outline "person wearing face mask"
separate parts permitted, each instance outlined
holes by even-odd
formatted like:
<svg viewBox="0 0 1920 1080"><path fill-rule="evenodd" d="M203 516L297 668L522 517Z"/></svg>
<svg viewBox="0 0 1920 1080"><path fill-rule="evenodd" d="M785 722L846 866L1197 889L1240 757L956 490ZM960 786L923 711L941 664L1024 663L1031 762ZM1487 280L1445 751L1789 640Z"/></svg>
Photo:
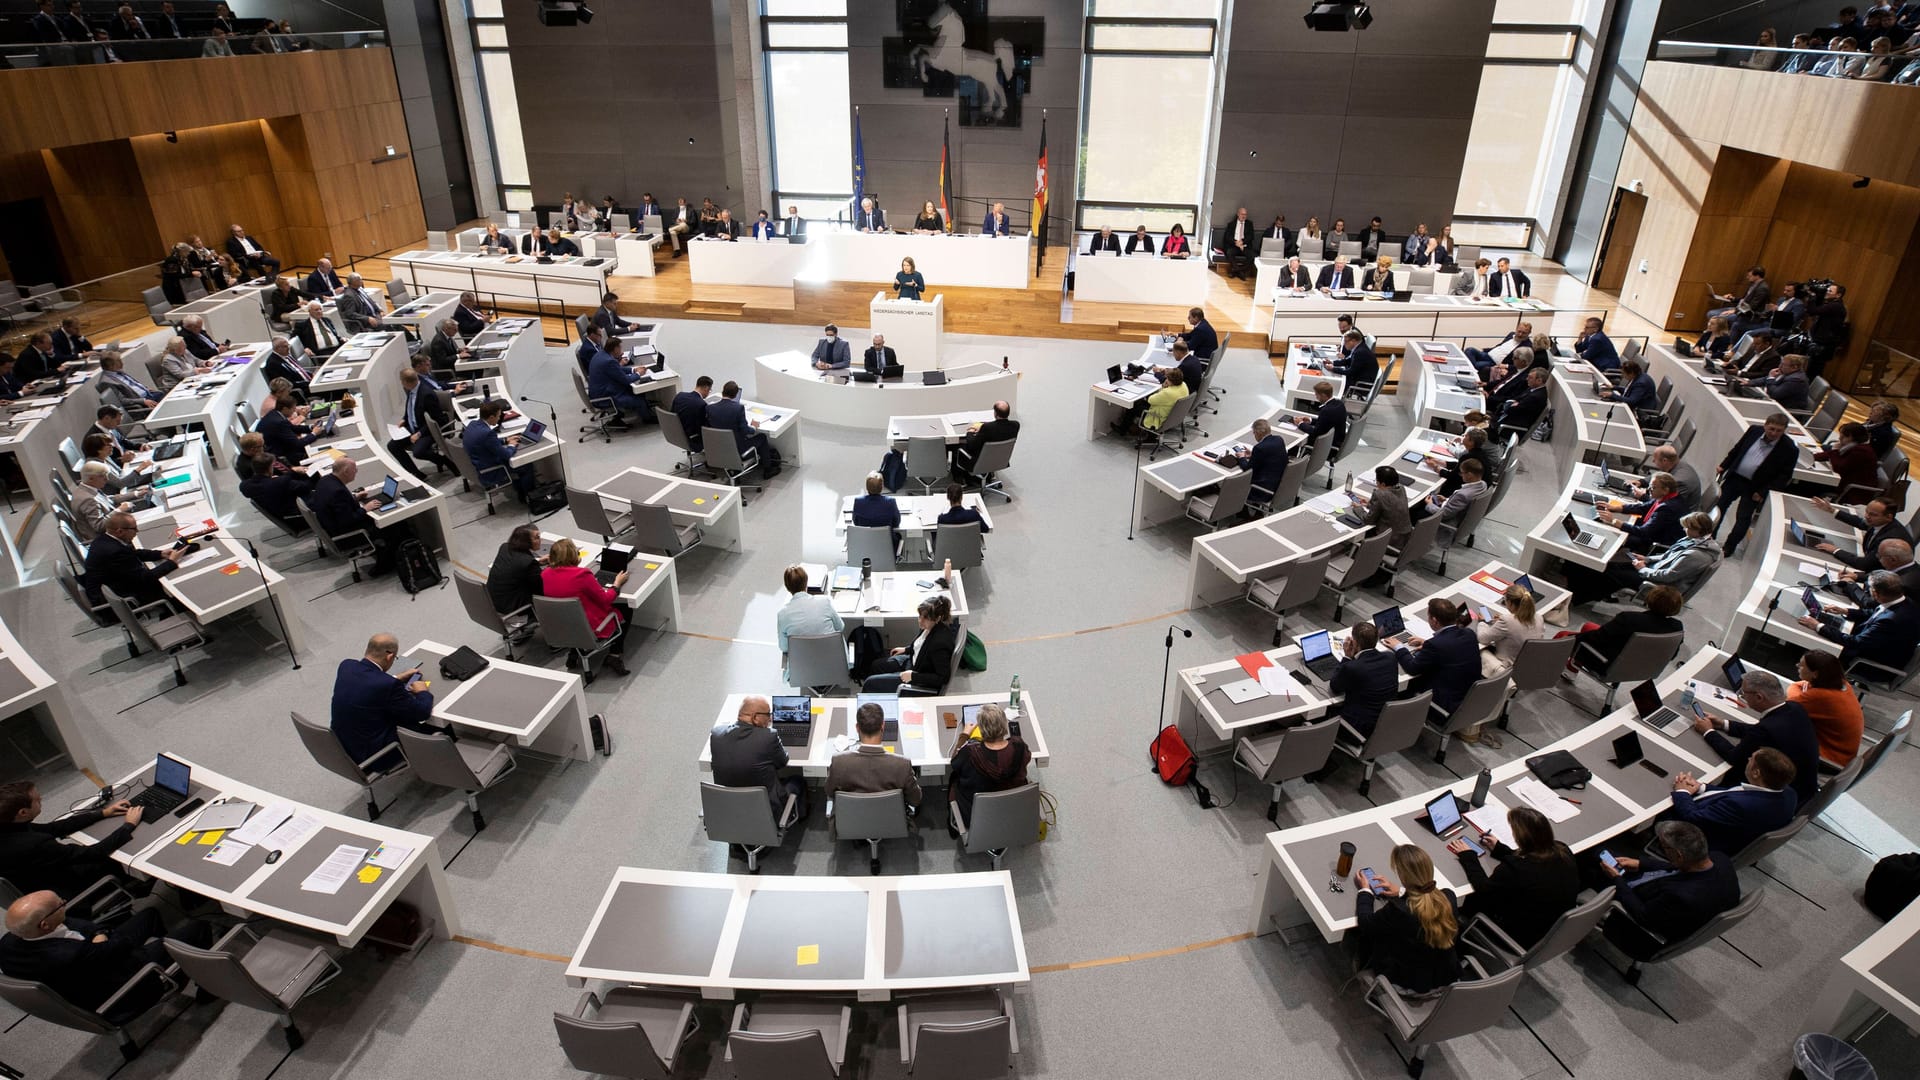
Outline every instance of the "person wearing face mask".
<svg viewBox="0 0 1920 1080"><path fill-rule="evenodd" d="M839 337L838 328L833 324L827 324L824 328L824 336L816 345L811 356L812 365L816 370L825 371L845 370L851 368L851 353L849 344Z"/></svg>

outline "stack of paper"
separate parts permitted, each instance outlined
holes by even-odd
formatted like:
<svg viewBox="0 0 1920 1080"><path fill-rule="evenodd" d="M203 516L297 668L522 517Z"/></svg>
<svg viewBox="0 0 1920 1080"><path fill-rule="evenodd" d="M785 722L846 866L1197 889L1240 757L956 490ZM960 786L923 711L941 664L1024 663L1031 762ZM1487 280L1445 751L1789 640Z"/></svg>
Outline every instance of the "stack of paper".
<svg viewBox="0 0 1920 1080"><path fill-rule="evenodd" d="M1537 778L1530 775L1521 778L1509 786L1509 790L1517 797L1546 816L1555 824L1566 821L1579 814L1579 807L1567 801Z"/></svg>

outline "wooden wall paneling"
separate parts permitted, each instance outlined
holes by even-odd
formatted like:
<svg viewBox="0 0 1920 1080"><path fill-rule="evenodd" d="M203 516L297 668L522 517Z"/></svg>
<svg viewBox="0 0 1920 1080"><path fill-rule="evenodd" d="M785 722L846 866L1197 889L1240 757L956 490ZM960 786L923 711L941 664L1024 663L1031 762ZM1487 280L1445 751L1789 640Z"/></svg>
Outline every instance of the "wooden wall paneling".
<svg viewBox="0 0 1920 1080"><path fill-rule="evenodd" d="M198 233L216 250L221 250L232 223L243 223L262 245L278 253L284 246L283 217L260 122L246 122L179 130L177 142L169 142L164 135L144 135L130 140L137 166L153 208L153 217L163 239Z"/></svg>
<svg viewBox="0 0 1920 1080"><path fill-rule="evenodd" d="M261 121L262 134L282 212L285 251L279 255L289 265L313 265L328 251L326 223L319 192L307 147L304 117L295 115Z"/></svg>
<svg viewBox="0 0 1920 1080"><path fill-rule="evenodd" d="M70 272L81 280L110 274L162 258L165 253L130 145L122 140L45 150L45 166L55 194L56 223Z"/></svg>
<svg viewBox="0 0 1920 1080"><path fill-rule="evenodd" d="M1920 355L1920 260L1907 259L1900 262L1885 299L1880 319L1872 336L1910 355ZM1909 250L1920 237L1920 224L1908 241Z"/></svg>

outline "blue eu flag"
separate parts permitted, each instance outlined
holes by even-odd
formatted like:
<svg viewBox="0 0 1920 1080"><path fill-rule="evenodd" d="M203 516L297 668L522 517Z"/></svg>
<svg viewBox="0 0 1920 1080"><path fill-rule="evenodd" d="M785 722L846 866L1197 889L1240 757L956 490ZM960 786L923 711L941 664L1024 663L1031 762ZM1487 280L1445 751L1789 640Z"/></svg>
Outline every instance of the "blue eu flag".
<svg viewBox="0 0 1920 1080"><path fill-rule="evenodd" d="M864 185L865 163L858 111L856 110L853 129L853 160L852 164L853 182L853 203L856 208L864 197Z"/></svg>

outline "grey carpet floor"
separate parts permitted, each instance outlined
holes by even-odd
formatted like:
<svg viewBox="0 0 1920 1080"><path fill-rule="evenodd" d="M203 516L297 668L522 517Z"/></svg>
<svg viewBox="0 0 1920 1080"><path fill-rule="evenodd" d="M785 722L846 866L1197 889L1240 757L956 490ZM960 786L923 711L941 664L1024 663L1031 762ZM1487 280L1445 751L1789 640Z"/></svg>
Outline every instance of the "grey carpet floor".
<svg viewBox="0 0 1920 1080"><path fill-rule="evenodd" d="M1045 843L1009 856L1031 963L1045 970L1017 994L1021 1075L1067 1078L1393 1076L1403 1067L1398 1051L1352 987L1340 952L1313 940L1235 939L1247 929L1266 793L1213 758L1203 779L1233 805L1209 812L1148 774L1145 746L1157 726L1165 626L1172 620L1195 631L1174 644L1175 667L1217 660L1267 644L1273 620L1243 603L1183 611L1191 526L1175 523L1126 538L1135 453L1118 441L1085 441L1086 385L1139 351L1130 345L953 337L947 361L1012 357L1025 428L983 571L972 576L973 626L990 644L991 671L967 678L969 688L1003 688L1016 672L1041 705L1054 758L1040 778L1059 801L1060 825ZM629 649L630 678L601 678L586 693L620 740L613 757L524 775L485 797L488 828L477 836L450 792L403 784L383 821L437 836L466 935L484 944L442 943L399 962L354 955L346 978L301 1007L308 1045L289 1058L266 1015L216 1004L188 1008L124 1069L113 1047L0 1007L0 1058L40 1078L121 1077L567 1077L549 1017L577 1000L549 955L569 954L615 867L730 870L698 827L695 758L727 692L776 686L773 622L786 563L836 561L835 506L882 457L880 433L808 424L804 461L750 500L744 553L698 550L681 561L682 633L642 636ZM1731 936L1629 986L1587 950L1546 969L1503 1024L1435 1051L1428 1076L1486 1079L1644 1074L1783 1075L1807 1005L1837 958L1877 926L1856 898L1875 856L1914 848L1920 825L1920 755L1906 749L1831 814L1832 832L1809 830L1743 880L1769 895L1757 914ZM118 776L165 748L314 805L360 814L358 791L311 763L287 724L289 707L324 717L334 668L377 630L498 650L446 590L409 599L390 578L333 592L346 571L265 526L222 477L223 516L289 577L308 651L294 671L267 630L236 621L189 664L190 684L128 709L171 684L164 660L128 659L110 632L91 633L51 579L52 530L36 530L29 584L0 595L0 614L70 691L105 772ZM676 370L751 383L752 356L812 344L803 329L673 321L661 335ZM1537 443L1523 452L1528 468L1479 539L1479 550L1509 556L1557 495L1563 468ZM653 430L567 448L570 476L589 485L629 465L667 469L677 454ZM1228 392L1207 426L1236 427L1277 401L1279 386L1263 355L1236 349L1216 383ZM865 850L831 845L819 816L767 862L765 874L865 874ZM885 1009L858 1009L849 1076L900 1077L897 1030ZM455 559L481 570L518 518L489 517L454 485ZM939 873L986 868L936 831L886 848L887 873ZM1317 785L1293 785L1281 821L1304 822L1366 806L1351 767ZM1720 641L1746 580L1737 561L1686 612L1690 642ZM1513 731L1536 745L1586 724L1590 715L1550 693L1517 703ZM1383 802L1452 778L1420 754L1385 763L1371 793ZM1915 1076L1915 1038L1886 1023L1863 1040L1886 1076ZM726 1016L708 1008L681 1075L731 1076L716 1047ZM1352 465L1367 468L1411 426L1402 409L1378 409ZM555 349L538 379L517 392L569 403L568 354ZM86 778L60 767L38 777L51 808L88 795ZM1447 759L1460 773L1528 752L1513 740L1500 752L1464 746ZM1882 731L1908 702L1874 698L1868 720ZM1325 603L1289 623L1330 623ZM1591 685L1562 691L1591 708Z"/></svg>

